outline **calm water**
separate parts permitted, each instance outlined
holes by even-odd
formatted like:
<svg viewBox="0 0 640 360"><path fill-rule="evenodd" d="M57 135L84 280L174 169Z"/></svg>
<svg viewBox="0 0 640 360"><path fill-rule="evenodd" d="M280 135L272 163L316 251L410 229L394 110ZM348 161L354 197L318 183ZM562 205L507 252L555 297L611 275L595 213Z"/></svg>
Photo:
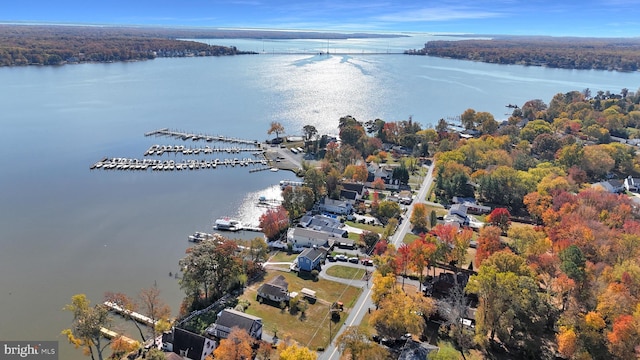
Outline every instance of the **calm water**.
<svg viewBox="0 0 640 360"><path fill-rule="evenodd" d="M70 323L70 316L60 310L73 294L84 293L97 302L107 290L133 294L157 281L165 298L176 311L182 296L175 280L169 277L188 244L185 237L195 231L209 231L214 218L230 215L255 223L259 212L253 205L258 196L278 192L271 186L292 174L265 172L249 174L246 168L188 171L170 173L89 171L89 165L103 157L140 157L151 144L178 144L183 142L166 138L145 138L142 133L164 127L264 140L270 121L280 121L289 134L300 134L303 126L311 123L323 133L336 133L339 117L350 114L360 120L380 118L391 121L410 117L426 126L435 124L439 118L461 114L468 107L493 113L497 119L506 118L506 103L521 104L536 97L548 102L555 93L586 89L619 92L623 87L635 91L640 85L640 74L564 70L487 64L402 55L372 55L332 56L263 54L243 57L166 59L135 63L91 64L57 67L0 68L0 127L3 141L0 168L0 340L63 340L58 333ZM422 47L424 37L394 41L329 42L329 46L357 49L412 48ZM277 43L283 48L317 48L327 43L293 41ZM228 41L230 45L249 50L261 49L263 41ZM61 359L83 358L79 353L63 345Z"/></svg>

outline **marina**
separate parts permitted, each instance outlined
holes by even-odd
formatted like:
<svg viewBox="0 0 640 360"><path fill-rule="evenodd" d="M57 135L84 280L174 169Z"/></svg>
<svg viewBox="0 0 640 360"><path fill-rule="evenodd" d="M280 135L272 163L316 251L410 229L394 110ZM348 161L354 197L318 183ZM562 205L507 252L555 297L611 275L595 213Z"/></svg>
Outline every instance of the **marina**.
<svg viewBox="0 0 640 360"><path fill-rule="evenodd" d="M194 155L220 153L237 154L243 152L252 152L254 156L259 156L264 154L258 147L249 148L235 147L229 147L223 148L206 146L193 148L182 145L161 145L153 144L144 154L144 156L151 156L153 155L160 156L171 153L177 154L178 153L185 155Z"/></svg>
<svg viewBox="0 0 640 360"><path fill-rule="evenodd" d="M259 147L259 142L256 140L250 140L235 138L226 137L221 135L213 135L193 133L183 132L175 130L170 130L167 128L163 128L157 130L151 131L144 134L146 137L153 136L163 136L172 137L184 140L188 140L197 141L202 140L207 142L211 142L215 141L242 144L252 144Z"/></svg>
<svg viewBox="0 0 640 360"><path fill-rule="evenodd" d="M231 159L219 159L219 158L207 160L183 159L179 161L171 160L144 159L130 158L106 158L106 157L90 166L91 170L97 169L108 170L128 170L145 171L149 170L158 171L171 171L192 170L215 169L220 166L227 167L236 167L234 166L245 167L255 165L268 166L268 161L264 159L237 158Z"/></svg>

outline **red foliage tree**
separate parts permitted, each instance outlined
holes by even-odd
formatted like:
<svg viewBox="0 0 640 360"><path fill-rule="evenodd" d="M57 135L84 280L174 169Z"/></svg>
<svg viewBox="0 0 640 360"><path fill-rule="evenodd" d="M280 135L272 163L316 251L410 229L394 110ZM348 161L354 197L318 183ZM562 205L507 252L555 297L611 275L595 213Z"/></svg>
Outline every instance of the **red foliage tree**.
<svg viewBox="0 0 640 360"><path fill-rule="evenodd" d="M502 247L500 240L501 229L495 226L489 226L481 229L478 238L478 242L476 255L475 259L477 268L481 265L483 260L487 258L494 253L500 250Z"/></svg>
<svg viewBox="0 0 640 360"><path fill-rule="evenodd" d="M488 222L497 227L501 229L503 233L507 232L510 226L511 222L511 216L509 212L506 208L497 208L492 211L488 217Z"/></svg>
<svg viewBox="0 0 640 360"><path fill-rule="evenodd" d="M289 217L287 211L280 205L277 209L270 209L264 214L260 218L260 225L265 235L269 239L273 239L279 235L282 231L288 228L289 224Z"/></svg>

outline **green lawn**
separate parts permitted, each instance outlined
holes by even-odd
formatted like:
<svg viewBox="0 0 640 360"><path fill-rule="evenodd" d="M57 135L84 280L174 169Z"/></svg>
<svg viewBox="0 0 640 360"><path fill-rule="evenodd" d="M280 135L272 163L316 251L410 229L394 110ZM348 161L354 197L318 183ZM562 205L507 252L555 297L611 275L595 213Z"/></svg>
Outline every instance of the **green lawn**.
<svg viewBox="0 0 640 360"><path fill-rule="evenodd" d="M329 312L330 304L337 301L343 302L345 309L338 324L332 323L333 335L342 324L362 290L358 288L322 279L316 282L300 278L294 273L275 271L269 271L264 280L269 282L274 276L283 275L289 284L288 290L298 292L305 287L316 291L317 301L309 306L304 317L299 313L294 315L290 314L288 309L284 311L271 305L261 304L256 301L257 290L261 283L253 284L245 289L245 293L239 298L248 300L250 304L247 313L262 318L265 332L272 334L276 331L279 338L283 339L288 336L301 344L314 350L320 347L326 347L329 342L329 323L330 319Z"/></svg>
<svg viewBox="0 0 640 360"><path fill-rule="evenodd" d="M368 231L373 232L380 234L382 234L384 230L384 226L378 226L366 224L363 224L351 221L348 221L344 223L352 227L357 228Z"/></svg>
<svg viewBox="0 0 640 360"><path fill-rule="evenodd" d="M410 244L414 241L420 238L420 236L411 233L407 233L404 238L402 242L406 244Z"/></svg>
<svg viewBox="0 0 640 360"><path fill-rule="evenodd" d="M326 270L327 275L347 279L361 279L365 273L364 269L351 267L340 265L334 265Z"/></svg>
<svg viewBox="0 0 640 360"><path fill-rule="evenodd" d="M293 254L289 255L286 251L278 251L268 260L271 262L292 262L296 259L297 255L298 254Z"/></svg>

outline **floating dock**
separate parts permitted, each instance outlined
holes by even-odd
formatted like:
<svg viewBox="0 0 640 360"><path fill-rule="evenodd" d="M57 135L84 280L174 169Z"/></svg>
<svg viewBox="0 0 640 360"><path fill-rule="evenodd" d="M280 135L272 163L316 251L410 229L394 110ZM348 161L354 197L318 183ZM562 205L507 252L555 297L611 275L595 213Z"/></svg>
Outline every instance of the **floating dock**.
<svg viewBox="0 0 640 360"><path fill-rule="evenodd" d="M134 320L142 324L149 326L155 326L159 322L154 320L146 316L133 311L128 310L121 307L117 304L106 300L103 304L107 307L112 311L122 315L130 317Z"/></svg>
<svg viewBox="0 0 640 360"><path fill-rule="evenodd" d="M167 128L160 129L145 133L144 135L148 137L151 136L165 136L172 137L184 140L189 140L196 141L203 140L207 142L211 142L216 141L233 143L244 144L252 144L258 146L261 144L256 140L250 140L235 138L226 137L221 135L215 135L192 133L179 131L175 130L171 130Z"/></svg>

